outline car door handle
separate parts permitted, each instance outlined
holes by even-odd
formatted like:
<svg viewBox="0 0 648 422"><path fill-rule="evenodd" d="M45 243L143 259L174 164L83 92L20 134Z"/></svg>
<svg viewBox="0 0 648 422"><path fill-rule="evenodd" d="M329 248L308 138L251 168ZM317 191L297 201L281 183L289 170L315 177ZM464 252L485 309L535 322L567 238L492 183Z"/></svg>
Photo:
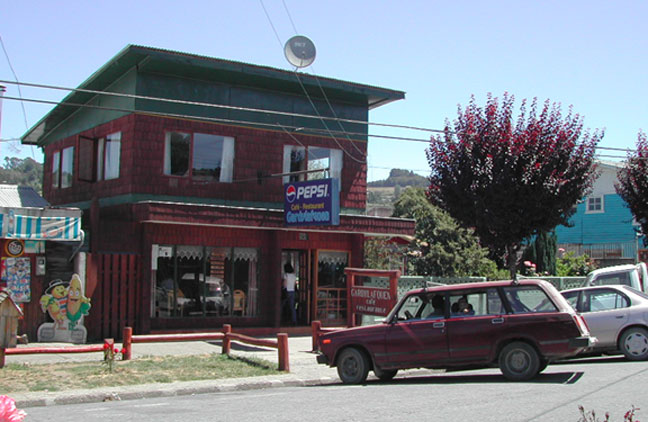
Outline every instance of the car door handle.
<svg viewBox="0 0 648 422"><path fill-rule="evenodd" d="M625 315L620 315L615 317L617 319L624 319L625 317Z"/></svg>
<svg viewBox="0 0 648 422"><path fill-rule="evenodd" d="M498 318L495 318L491 320L491 323L494 324L502 324L504 322L504 318L500 318L502 317Z"/></svg>
<svg viewBox="0 0 648 422"><path fill-rule="evenodd" d="M433 324L433 328L441 328L445 327L445 323L443 322L436 322L434 323Z"/></svg>

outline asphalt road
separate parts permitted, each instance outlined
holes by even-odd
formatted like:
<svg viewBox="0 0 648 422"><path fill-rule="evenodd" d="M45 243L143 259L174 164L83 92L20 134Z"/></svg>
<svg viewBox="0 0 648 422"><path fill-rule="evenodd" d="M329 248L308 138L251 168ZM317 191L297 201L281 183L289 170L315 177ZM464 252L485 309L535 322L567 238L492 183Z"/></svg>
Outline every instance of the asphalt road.
<svg viewBox="0 0 648 422"><path fill-rule="evenodd" d="M244 421L248 420L313 421L329 420L340 421L477 421L481 422L526 421L576 422L581 417L577 406L582 405L587 410L594 410L602 418L605 412L610 412L610 421L622 421L624 413L634 406L638 408L635 419L648 421L648 362L628 362L618 357L607 357L550 365L541 376L531 382L515 383L506 381L497 369L455 372L436 375L399 378L387 383L371 381L364 385L348 386L340 384L306 387L292 387L198 395L74 405L28 408L26 421L54 421L85 422L97 420L142 421Z"/></svg>

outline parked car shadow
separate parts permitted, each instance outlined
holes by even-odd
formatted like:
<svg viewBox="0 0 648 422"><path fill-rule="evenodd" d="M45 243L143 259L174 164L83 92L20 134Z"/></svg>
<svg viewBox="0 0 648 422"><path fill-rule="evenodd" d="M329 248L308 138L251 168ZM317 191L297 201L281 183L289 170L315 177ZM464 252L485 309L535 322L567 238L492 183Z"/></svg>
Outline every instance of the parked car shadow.
<svg viewBox="0 0 648 422"><path fill-rule="evenodd" d="M595 355L593 356L581 356L574 358L559 361L550 363L553 366L557 365L576 364L593 364L610 363L633 362L628 360L622 355Z"/></svg>
<svg viewBox="0 0 648 422"><path fill-rule="evenodd" d="M442 375L410 378L396 378L389 382L393 383L410 384L420 384L424 383L437 384L459 384L482 383L498 383L510 385L511 381L507 380L502 374L478 374L462 375L458 373L447 373ZM550 372L541 374L535 378L523 383L546 384L572 384L576 382L583 376L583 372L573 372ZM376 380L377 383L381 381Z"/></svg>
<svg viewBox="0 0 648 422"><path fill-rule="evenodd" d="M494 384L511 385L520 383L508 381L502 374L472 374L462 375L458 373L446 373L442 374L429 376L410 376L403 378L395 378L389 381L381 381L375 378L367 380L363 385L374 385L381 384L404 385L437 384L441 385L460 384ZM543 384L574 384L580 380L584 373L579 371L575 372L569 371L563 372L551 372L543 373L531 380L522 382L522 383ZM340 382L328 385L340 385L343 383Z"/></svg>

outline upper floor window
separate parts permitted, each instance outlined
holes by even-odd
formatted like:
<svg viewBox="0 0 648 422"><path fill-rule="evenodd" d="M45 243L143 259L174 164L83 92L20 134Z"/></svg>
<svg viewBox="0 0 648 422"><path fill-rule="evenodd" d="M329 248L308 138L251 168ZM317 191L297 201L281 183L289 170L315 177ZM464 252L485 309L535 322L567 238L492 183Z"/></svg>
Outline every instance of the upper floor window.
<svg viewBox="0 0 648 422"><path fill-rule="evenodd" d="M63 188L71 187L73 178L74 158L74 147L70 147L63 149L61 159L61 183L60 187Z"/></svg>
<svg viewBox="0 0 648 422"><path fill-rule="evenodd" d="M71 187L72 185L74 162L74 147L69 147L59 151L54 152L52 164L52 187L57 188L64 188Z"/></svg>
<svg viewBox="0 0 648 422"><path fill-rule="evenodd" d="M107 180L119 178L121 141L121 131L99 139L97 149L97 180Z"/></svg>
<svg viewBox="0 0 648 422"><path fill-rule="evenodd" d="M187 176L190 170L192 179L225 182L231 182L233 174L234 148L234 138L230 137L200 133L190 134L178 132L166 132L165 142L164 174L178 176Z"/></svg>
<svg viewBox="0 0 648 422"><path fill-rule="evenodd" d="M60 155L61 155L60 151L56 151L53 155L52 164L52 187L57 189L60 185Z"/></svg>
<svg viewBox="0 0 648 422"><path fill-rule="evenodd" d="M308 147L289 145L284 145L284 152L283 173L294 173L283 177L283 183L294 181L314 180L328 178L336 178L341 180L342 162L342 150L310 146Z"/></svg>
<svg viewBox="0 0 648 422"><path fill-rule="evenodd" d="M588 197L587 202L586 214L587 213L603 213L604 211L604 201L602 196L591 196L593 197Z"/></svg>

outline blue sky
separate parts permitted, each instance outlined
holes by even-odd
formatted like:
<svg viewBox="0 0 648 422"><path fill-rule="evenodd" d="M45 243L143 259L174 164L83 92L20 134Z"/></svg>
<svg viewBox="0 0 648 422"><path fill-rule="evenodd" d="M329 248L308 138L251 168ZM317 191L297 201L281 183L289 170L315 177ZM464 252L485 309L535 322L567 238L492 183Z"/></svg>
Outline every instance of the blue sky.
<svg viewBox="0 0 648 422"><path fill-rule="evenodd" d="M138 44L293 70L283 56L283 43L297 33L310 37L317 47L317 59L305 72L333 78L406 91L406 99L372 110L369 121L442 130L446 119L454 120L458 104L466 105L473 94L481 104L489 92L498 97L508 91L519 100L535 98L561 103L565 114L569 105L584 117L585 127L607 129L601 147L634 148L639 130L648 130L648 32L645 28L648 1L439 1L319 0L157 1L24 1L0 0L0 36L19 81L75 88L128 44ZM405 168L425 176L428 166L425 154L426 143L369 138L368 180L384 179L391 168ZM53 106L24 102L25 116L20 102L4 99L2 109L0 153L4 156L32 157L42 162L41 150L6 140L18 138ZM22 97L59 101L67 92L22 87ZM428 139L428 132L372 127L372 134ZM0 51L0 80L15 81L4 52ZM19 97L16 85L6 84L6 96ZM624 158L625 153L600 149L601 154Z"/></svg>

